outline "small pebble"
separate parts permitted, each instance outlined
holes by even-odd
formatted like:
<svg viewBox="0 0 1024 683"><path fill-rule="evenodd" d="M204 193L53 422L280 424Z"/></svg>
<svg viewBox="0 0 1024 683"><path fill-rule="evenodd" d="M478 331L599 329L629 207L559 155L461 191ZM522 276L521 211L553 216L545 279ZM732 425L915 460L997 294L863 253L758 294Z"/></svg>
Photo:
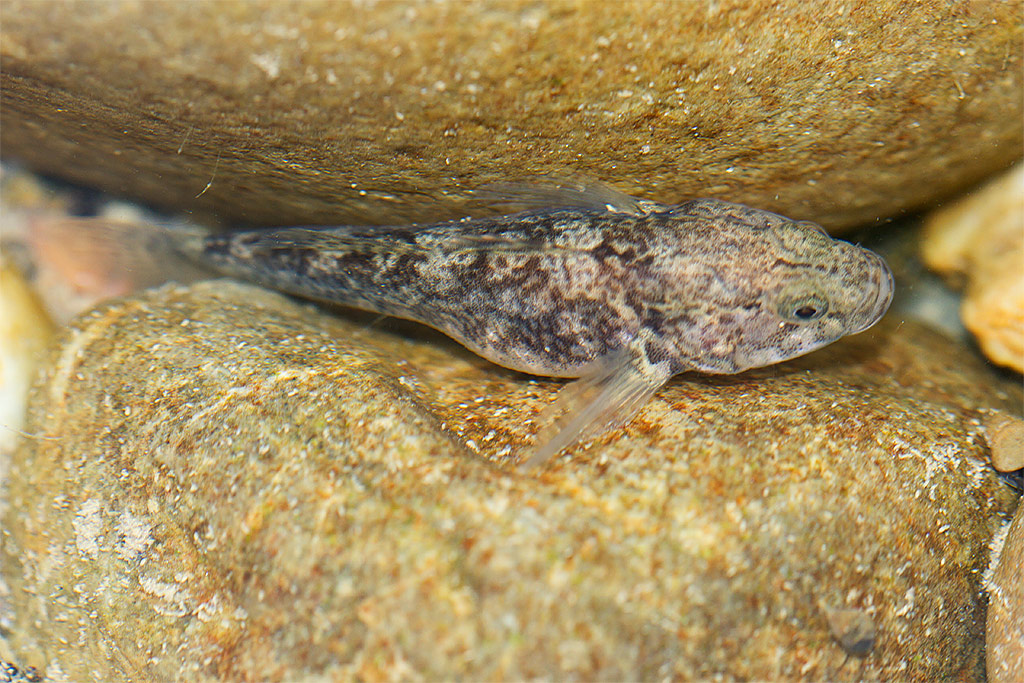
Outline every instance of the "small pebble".
<svg viewBox="0 0 1024 683"><path fill-rule="evenodd" d="M860 657L866 656L874 647L876 636L876 628L872 619L862 611L855 609L826 609L826 616L831 634L847 654Z"/></svg>
<svg viewBox="0 0 1024 683"><path fill-rule="evenodd" d="M993 411L985 417L984 424L990 449L992 465L998 470L1004 472L1010 472L1024 468L1024 420L999 411Z"/></svg>

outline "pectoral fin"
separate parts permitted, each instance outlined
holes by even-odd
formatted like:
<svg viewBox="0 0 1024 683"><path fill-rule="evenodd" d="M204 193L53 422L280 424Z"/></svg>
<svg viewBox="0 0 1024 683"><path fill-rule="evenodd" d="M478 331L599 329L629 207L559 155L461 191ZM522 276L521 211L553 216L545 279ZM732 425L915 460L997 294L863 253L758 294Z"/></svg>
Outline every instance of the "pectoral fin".
<svg viewBox="0 0 1024 683"><path fill-rule="evenodd" d="M652 364L647 357L642 343L635 343L629 347L595 363L586 375L566 386L551 405L543 411L539 420L540 427L533 446L519 465L520 469L528 469L542 464L568 446L597 436L605 431L626 423L633 418L657 390L672 376L667 363Z"/></svg>

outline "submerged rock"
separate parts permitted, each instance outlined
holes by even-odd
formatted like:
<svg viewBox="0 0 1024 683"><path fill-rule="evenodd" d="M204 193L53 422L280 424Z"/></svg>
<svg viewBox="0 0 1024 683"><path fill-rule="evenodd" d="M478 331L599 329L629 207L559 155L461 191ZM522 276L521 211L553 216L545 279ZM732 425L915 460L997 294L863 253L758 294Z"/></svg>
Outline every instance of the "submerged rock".
<svg viewBox="0 0 1024 683"><path fill-rule="evenodd" d="M1011 472L1024 468L1024 421L1021 417L997 411L987 415L984 421L986 432L986 439L989 445L992 464L998 470L1005 472Z"/></svg>
<svg viewBox="0 0 1024 683"><path fill-rule="evenodd" d="M15 644L21 661L72 679L292 679L316 676L377 679L670 678L835 678L852 646L869 678L941 679L982 677L984 604L978 597L989 540L1017 501L988 465L983 422L988 410L1019 411L1021 392L941 336L910 322L891 321L794 362L730 377L683 376L668 384L631 424L528 474L514 468L518 446L530 438L532 420L562 384L502 370L419 327L334 316L263 290L220 280L187 288L169 287L101 307L76 321L35 389L29 429L38 436L20 447L12 470L3 566L16 610ZM876 631L841 644L832 610L857 610Z"/></svg>
<svg viewBox="0 0 1024 683"><path fill-rule="evenodd" d="M27 394L37 365L54 335L54 327L38 298L18 271L0 253L0 482L5 478L7 459L17 440L24 421ZM0 495L0 512L4 506Z"/></svg>
<svg viewBox="0 0 1024 683"><path fill-rule="evenodd" d="M929 267L966 283L961 313L965 325L976 337L982 349L993 362L1024 373L1024 164L1019 164L1010 171L953 204L935 212L928 218L921 247L923 256Z"/></svg>
<svg viewBox="0 0 1024 683"><path fill-rule="evenodd" d="M830 230L859 225L948 197L1018 159L1024 134L1022 34L1016 3L803 2L798 0L741 2L477 2L283 3L267 0L240 3L125 0L114 3L63 3L5 0L0 42L3 153L25 160L38 170L168 209L224 221L261 224L402 223L466 215L471 191L487 183L570 173L609 183L630 194L671 203L701 195L733 200L820 223Z"/></svg>
<svg viewBox="0 0 1024 683"><path fill-rule="evenodd" d="M994 545L991 569L986 581L986 587L989 597L989 607L987 617L987 674L989 683L1013 683L1024 679L1024 506L1019 506L1012 520L1007 522L997 535Z"/></svg>

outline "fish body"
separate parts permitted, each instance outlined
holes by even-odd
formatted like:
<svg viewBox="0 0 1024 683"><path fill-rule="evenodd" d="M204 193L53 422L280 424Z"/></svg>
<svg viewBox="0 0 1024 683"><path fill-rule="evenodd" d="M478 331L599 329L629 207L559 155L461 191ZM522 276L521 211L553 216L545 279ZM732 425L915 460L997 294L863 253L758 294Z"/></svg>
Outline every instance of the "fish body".
<svg viewBox="0 0 1024 683"><path fill-rule="evenodd" d="M672 206L631 198L599 184L568 188L529 184L520 196L531 209L509 215L407 226L292 227L216 234L185 224L124 224L98 219L40 224L30 237L40 255L73 244L87 275L130 272L133 287L149 286L169 279L190 280L214 273L233 276L304 297L338 303L419 322L438 329L493 363L534 375L573 378L539 420L540 430L525 466L538 464L567 446L629 420L664 383L679 372L734 373L799 356L873 325L887 310L893 291L892 274L877 254L829 236L819 226L742 205L702 198Z"/></svg>
<svg viewBox="0 0 1024 683"><path fill-rule="evenodd" d="M630 418L669 377L681 372L734 373L796 357L873 325L885 312L892 297L892 274L875 253L830 237L815 224L719 200L699 199L672 206L636 201L623 209L609 204L533 210L500 217L457 220L417 226L288 228L210 235L189 242L188 256L218 271L301 296L338 303L416 321L438 329L494 363L530 374L581 379L565 388L529 462L540 462L569 444Z"/></svg>
<svg viewBox="0 0 1024 683"><path fill-rule="evenodd" d="M424 323L442 331L493 363L532 374L559 377L580 377L591 364L643 337L650 360L668 362L673 374L691 369L711 373L733 373L800 355L875 322L887 306L892 287L890 274L880 256L827 236L819 227L739 205L704 199L643 213L573 208L532 211L502 217L390 228L368 227L287 228L206 236L193 257L221 272L309 298L330 301ZM814 307L802 318L795 313L802 306Z"/></svg>

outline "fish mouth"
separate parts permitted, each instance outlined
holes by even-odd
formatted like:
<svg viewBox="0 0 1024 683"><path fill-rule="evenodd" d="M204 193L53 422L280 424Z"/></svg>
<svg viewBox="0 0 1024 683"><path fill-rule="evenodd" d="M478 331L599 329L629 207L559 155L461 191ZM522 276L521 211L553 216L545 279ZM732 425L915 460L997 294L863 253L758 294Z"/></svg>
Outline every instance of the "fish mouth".
<svg viewBox="0 0 1024 683"><path fill-rule="evenodd" d="M878 322L889 308L892 300L894 289L894 278L891 270L883 258L874 252L867 251L866 253L873 262L871 270L873 275L871 285L867 290L863 301L858 310L858 317L865 322L851 333L855 334L864 331Z"/></svg>

